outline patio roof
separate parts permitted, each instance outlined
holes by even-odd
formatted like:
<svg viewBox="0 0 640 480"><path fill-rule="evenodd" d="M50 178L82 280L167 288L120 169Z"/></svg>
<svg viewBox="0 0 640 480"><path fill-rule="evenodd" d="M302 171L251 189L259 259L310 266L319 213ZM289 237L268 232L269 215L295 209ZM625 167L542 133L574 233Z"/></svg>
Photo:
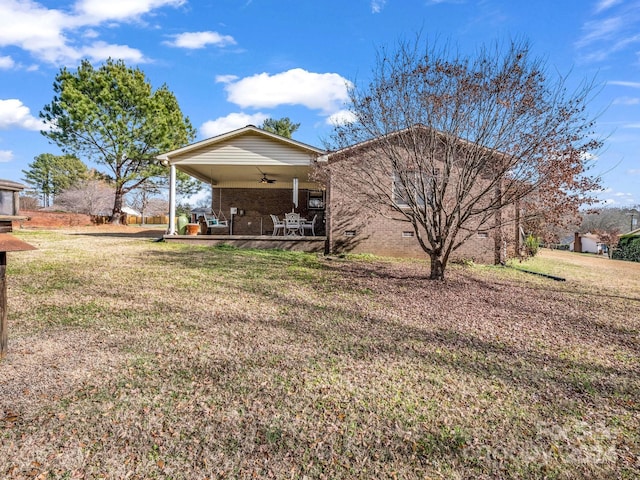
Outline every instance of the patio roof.
<svg viewBox="0 0 640 480"><path fill-rule="evenodd" d="M156 157L166 165L173 165L178 169L204 182L220 188L292 188L293 178L299 178L300 188L313 188L317 185L309 177L310 169L316 159L326 153L324 150L248 125L248 126L165 153ZM273 183L260 182L264 177Z"/></svg>

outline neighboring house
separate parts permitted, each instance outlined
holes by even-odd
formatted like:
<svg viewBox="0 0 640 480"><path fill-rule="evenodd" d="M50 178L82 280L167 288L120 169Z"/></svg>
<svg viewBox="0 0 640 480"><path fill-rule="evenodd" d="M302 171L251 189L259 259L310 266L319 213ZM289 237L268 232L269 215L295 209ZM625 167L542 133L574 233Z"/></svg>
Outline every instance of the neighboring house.
<svg viewBox="0 0 640 480"><path fill-rule="evenodd" d="M625 247L631 244L631 243L635 243L640 242L640 228L636 229L621 235L618 238L618 247Z"/></svg>
<svg viewBox="0 0 640 480"><path fill-rule="evenodd" d="M618 244L612 253L613 253L612 258L622 260L640 262L640 229L636 229L620 236Z"/></svg>
<svg viewBox="0 0 640 480"><path fill-rule="evenodd" d="M295 248L294 243L278 244L267 240L266 235L271 236L274 226L271 215L282 218L285 213L295 211L305 218L316 218L313 250L320 244L325 253L358 252L392 256L425 257L410 225L389 219L387 213L357 208L349 208L350 198L340 186L343 179L336 170L327 169L336 157L324 150L250 126L244 127L161 155L157 158L171 168L170 181L170 228L164 239L214 244L224 243L269 248ZM175 174L176 168L210 185L212 196L211 208L216 217L228 219L228 225L190 239L175 235ZM503 231L503 236L495 235L493 219L466 242L451 259L468 259L483 263L493 263L497 250L504 251L507 244L517 244L519 228L513 223ZM394 188L393 177L389 175L380 177L380 182L389 182L390 191ZM310 241L310 237L299 237L298 242Z"/></svg>
<svg viewBox="0 0 640 480"><path fill-rule="evenodd" d="M129 216L137 217L141 217L142 216L141 213L134 209L126 206L124 207L122 207L122 212L128 215Z"/></svg>
<svg viewBox="0 0 640 480"><path fill-rule="evenodd" d="M569 250L578 253L587 253L602 254L607 253L607 245L601 242L599 236L589 233L582 234L575 232L574 239L569 245Z"/></svg>
<svg viewBox="0 0 640 480"><path fill-rule="evenodd" d="M619 235L619 241L622 243L628 243L632 241L635 241L640 240L640 228L633 230L624 234Z"/></svg>

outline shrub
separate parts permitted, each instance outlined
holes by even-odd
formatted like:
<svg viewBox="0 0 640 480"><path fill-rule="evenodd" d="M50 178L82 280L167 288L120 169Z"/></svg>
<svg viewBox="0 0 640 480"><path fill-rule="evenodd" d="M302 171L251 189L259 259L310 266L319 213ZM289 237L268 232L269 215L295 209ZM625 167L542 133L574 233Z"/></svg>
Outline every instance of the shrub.
<svg viewBox="0 0 640 480"><path fill-rule="evenodd" d="M616 259L629 261L640 262L640 239L635 239L630 241L624 242L620 242L617 247L612 254L612 258Z"/></svg>
<svg viewBox="0 0 640 480"><path fill-rule="evenodd" d="M529 233L525 241L525 255L528 257L533 257L537 255L539 249L539 245L540 241L538 237L536 237Z"/></svg>

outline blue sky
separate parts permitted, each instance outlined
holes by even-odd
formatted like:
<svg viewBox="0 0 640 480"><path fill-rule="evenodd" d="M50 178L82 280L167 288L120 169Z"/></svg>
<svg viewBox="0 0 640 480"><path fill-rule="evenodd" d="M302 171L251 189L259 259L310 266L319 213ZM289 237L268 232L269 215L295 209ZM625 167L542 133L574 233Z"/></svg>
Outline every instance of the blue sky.
<svg viewBox="0 0 640 480"><path fill-rule="evenodd" d="M598 195L609 204L620 206L640 204L640 0L315 0L96 0L60 1L0 0L0 178L22 182L23 171L38 153L61 153L40 134L39 110L53 98L52 79L63 65L73 69L86 57L96 65L110 56L142 69L155 88L164 83L176 94L182 110L197 129L198 140L249 124L260 125L265 118L286 116L303 124L293 138L320 147L331 130L331 121L342 117L347 82L365 83L375 62L376 48L393 46L400 38L412 39L419 30L424 38L449 40L471 54L480 44L519 38L529 39L534 53L544 58L550 70L569 75L571 85L593 78L602 86L590 109L598 118L598 132L606 138L605 147L598 155L593 172L603 175L604 191Z"/></svg>

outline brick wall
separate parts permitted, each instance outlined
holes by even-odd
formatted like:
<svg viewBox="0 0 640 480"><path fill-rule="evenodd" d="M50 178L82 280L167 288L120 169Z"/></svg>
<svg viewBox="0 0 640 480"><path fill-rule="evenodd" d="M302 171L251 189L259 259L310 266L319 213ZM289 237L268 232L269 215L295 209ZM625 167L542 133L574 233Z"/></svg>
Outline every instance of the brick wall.
<svg viewBox="0 0 640 480"><path fill-rule="evenodd" d="M329 208L331 212L330 248L333 253L347 252L352 253L368 253L385 256L422 258L426 256L415 236L411 224L386 217L392 215L391 211L383 212L374 211L364 205L352 206L353 197L346 192L335 189L331 189ZM491 231L480 234L475 234L451 255L450 261L468 260L485 264L492 264L494 260L494 235Z"/></svg>
<svg viewBox="0 0 640 480"><path fill-rule="evenodd" d="M368 146L363 149L338 156L329 164L329 196L327 210L330 222L328 235L330 250L334 252L347 252L424 258L426 254L421 248L410 223L401 221L402 216L391 209L379 206L386 201L385 196L391 197L393 190L393 170L383 154L378 154L374 148ZM493 264L496 258L504 258L505 244L513 249L514 217L513 208L504 210L503 221L513 222L495 230L497 218L488 214L483 224L466 222L467 230L477 231L468 238L465 243L453 252L449 260L471 260L478 263ZM487 203L493 200L494 191L484 192L480 182L475 185L470 193L479 195Z"/></svg>
<svg viewBox="0 0 640 480"><path fill-rule="evenodd" d="M231 188L229 189L214 189L212 197L213 210L217 214L221 211L227 220L231 221L230 208L235 207L243 214L234 215L233 224L233 235L270 235L273 231L273 223L269 214L276 214L282 219L285 213L293 211L292 189L268 188L253 188L247 189ZM324 210L309 209L307 205L308 191L301 188L299 192L299 205L295 210L303 217L310 219L317 214L315 233L319 235L324 235Z"/></svg>

